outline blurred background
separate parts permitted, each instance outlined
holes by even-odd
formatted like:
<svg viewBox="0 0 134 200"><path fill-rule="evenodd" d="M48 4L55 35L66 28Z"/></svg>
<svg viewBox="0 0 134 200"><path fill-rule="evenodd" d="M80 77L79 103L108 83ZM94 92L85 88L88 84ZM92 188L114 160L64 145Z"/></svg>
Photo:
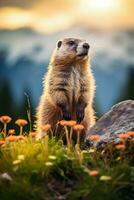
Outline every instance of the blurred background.
<svg viewBox="0 0 134 200"><path fill-rule="evenodd" d="M42 79L45 72L46 72L51 54L56 45L56 41L65 37L78 37L86 39L90 44L91 48L90 52L92 69L96 80L96 86L95 109L98 117L110 109L112 105L122 100L129 99L134 99L134 0L37 0L0 0L0 115L10 115L15 120L22 117L27 118L27 110L29 109L28 100L30 100L30 102L33 120L34 120L35 109L38 104L39 98L42 92Z"/></svg>

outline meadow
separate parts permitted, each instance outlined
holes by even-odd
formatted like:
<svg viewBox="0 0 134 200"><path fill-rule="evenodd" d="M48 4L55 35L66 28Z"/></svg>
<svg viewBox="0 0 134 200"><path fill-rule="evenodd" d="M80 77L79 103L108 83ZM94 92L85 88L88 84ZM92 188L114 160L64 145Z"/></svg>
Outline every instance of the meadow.
<svg viewBox="0 0 134 200"><path fill-rule="evenodd" d="M84 128L81 124L78 124L74 121L60 121L59 124L62 128L61 136L58 140L51 129L51 125L49 124L43 126L41 130L47 132L46 136L40 140L35 140L36 133L31 130L27 132L23 131L24 126L31 126L26 120L20 119L15 122L21 131L18 132L14 129L9 129L8 126L12 119L8 116L0 116L0 123L1 130L0 135L0 199L3 200L65 200L111 200L134 200L134 132L131 131L117 135L119 142L118 144L110 143L112 144L107 144L103 147L95 147L96 142L100 140L99 132L88 138L94 145L90 147L86 147L80 140L80 136ZM73 143L72 138L73 129L75 130L77 139L76 144ZM66 146L62 139L64 136L66 139Z"/></svg>

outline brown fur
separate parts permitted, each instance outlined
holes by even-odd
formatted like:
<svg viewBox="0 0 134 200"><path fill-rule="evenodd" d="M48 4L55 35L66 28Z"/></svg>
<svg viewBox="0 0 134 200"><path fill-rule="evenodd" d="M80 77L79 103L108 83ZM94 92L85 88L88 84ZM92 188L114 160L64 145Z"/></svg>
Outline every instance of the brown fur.
<svg viewBox="0 0 134 200"><path fill-rule="evenodd" d="M62 41L62 44L59 44L59 46L54 52L48 68L48 71L44 80L44 88L37 111L37 123L36 123L38 135L37 137L39 138L43 137L43 133L41 132L40 127L48 123L54 127L58 121L64 118L69 120L70 119L75 120L80 122L81 120L87 130L93 125L95 121L93 108L92 107L94 95L95 87L95 83L94 79L89 63L89 56L84 56L79 58L77 55L80 50L81 53L81 45L85 41L81 40L72 38L67 38ZM72 40L76 43L70 47L69 41L71 41Z"/></svg>

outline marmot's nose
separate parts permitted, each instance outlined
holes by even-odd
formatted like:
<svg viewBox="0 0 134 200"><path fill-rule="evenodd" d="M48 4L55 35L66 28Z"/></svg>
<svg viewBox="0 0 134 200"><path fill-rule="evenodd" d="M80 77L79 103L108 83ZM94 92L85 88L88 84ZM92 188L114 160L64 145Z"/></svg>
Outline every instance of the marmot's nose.
<svg viewBox="0 0 134 200"><path fill-rule="evenodd" d="M88 43L84 43L83 45L83 49L84 47L87 51L90 47Z"/></svg>

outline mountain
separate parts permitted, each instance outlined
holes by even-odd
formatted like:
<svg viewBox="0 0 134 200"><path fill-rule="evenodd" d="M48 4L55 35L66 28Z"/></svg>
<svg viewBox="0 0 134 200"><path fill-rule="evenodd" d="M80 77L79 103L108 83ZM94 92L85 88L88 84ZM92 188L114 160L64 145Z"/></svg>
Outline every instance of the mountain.
<svg viewBox="0 0 134 200"><path fill-rule="evenodd" d="M52 52L56 45L56 41L64 37L77 37L84 38L90 43L91 49L91 63L93 72L95 76L97 86L96 97L99 108L101 113L106 112L112 105L121 94L127 83L128 79L129 66L134 64L134 46L132 42L134 38L134 30L99 31L91 29L76 27L70 29L50 35L46 35L39 33L27 28L20 29L11 31L12 30L0 30L0 88L7 82L8 82L14 98L15 103L23 102L25 90L31 97L34 105L37 105L42 89L42 79L45 72L46 72L50 57Z"/></svg>

